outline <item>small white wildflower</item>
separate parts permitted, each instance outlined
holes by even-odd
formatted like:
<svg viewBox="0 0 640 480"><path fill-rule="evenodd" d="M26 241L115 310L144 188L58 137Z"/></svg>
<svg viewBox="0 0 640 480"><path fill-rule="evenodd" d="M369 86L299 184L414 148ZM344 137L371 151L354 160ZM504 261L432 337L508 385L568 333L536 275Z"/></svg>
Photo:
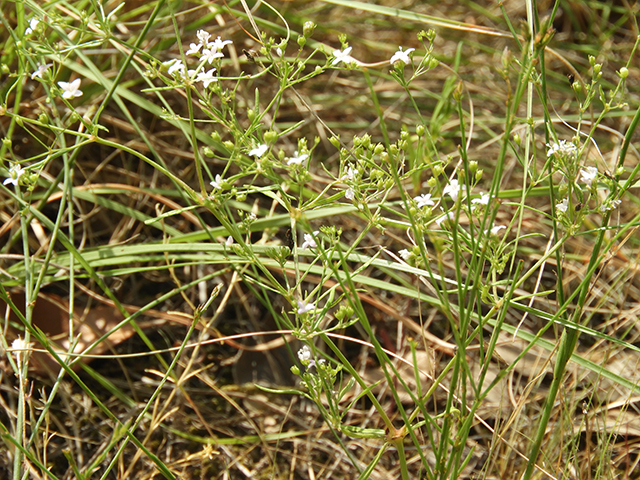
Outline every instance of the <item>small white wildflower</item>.
<svg viewBox="0 0 640 480"><path fill-rule="evenodd" d="M220 37L218 35L217 39L212 42L207 42L207 47L212 50L218 52L220 52L225 45L234 43L230 40L226 40L222 41Z"/></svg>
<svg viewBox="0 0 640 480"><path fill-rule="evenodd" d="M340 50L334 50L333 53L334 58L331 64L336 65L341 62L348 64L355 63L356 61L350 54L352 47L348 47L342 51Z"/></svg>
<svg viewBox="0 0 640 480"><path fill-rule="evenodd" d="M58 84L63 91L62 97L66 99L70 99L76 97L82 96L83 92L79 89L81 81L79 77L77 79L71 82L67 82L59 81Z"/></svg>
<svg viewBox="0 0 640 480"><path fill-rule="evenodd" d="M168 75L172 75L176 72L182 73L183 75L186 69L186 68L180 59L173 59L166 62L163 62L163 64L169 66L168 71Z"/></svg>
<svg viewBox="0 0 640 480"><path fill-rule="evenodd" d="M340 181L345 181L345 180L349 181L353 181L358 172L357 170L350 166L349 166L346 173L340 177Z"/></svg>
<svg viewBox="0 0 640 480"><path fill-rule="evenodd" d="M317 244L315 240L314 241L314 236L317 236L319 233L319 231L314 231L313 234L304 234L304 241L302 245L301 246L302 249L309 248L316 248Z"/></svg>
<svg viewBox="0 0 640 480"><path fill-rule="evenodd" d="M568 209L568 200L566 197L565 199L563 199L561 203L558 203L555 208L561 212L566 213Z"/></svg>
<svg viewBox="0 0 640 480"><path fill-rule="evenodd" d="M616 199L611 201L604 204L600 207L600 211L603 213L615 209L621 204L621 200L620 199Z"/></svg>
<svg viewBox="0 0 640 480"><path fill-rule="evenodd" d="M196 43L191 43L189 48L185 53L186 55L190 55L197 54L203 45L202 43L194 44Z"/></svg>
<svg viewBox="0 0 640 480"><path fill-rule="evenodd" d="M346 198L351 201L353 201L355 197L355 193L353 189L351 188L350 188L346 190L345 194L345 198Z"/></svg>
<svg viewBox="0 0 640 480"><path fill-rule="evenodd" d="M234 240L232 236L230 236L226 239L225 244L226 246L230 246L234 244Z"/></svg>
<svg viewBox="0 0 640 480"><path fill-rule="evenodd" d="M19 179L26 171L18 164L14 164L9 170L9 176L3 181L3 185L11 184L17 187Z"/></svg>
<svg viewBox="0 0 640 480"><path fill-rule="evenodd" d="M314 310L316 306L312 303L306 303L299 300L297 300L298 309L297 312L300 315Z"/></svg>
<svg viewBox="0 0 640 480"><path fill-rule="evenodd" d="M37 27L40 22L40 20L35 17L31 19L29 23L29 27L25 29L25 35L29 35L33 33Z"/></svg>
<svg viewBox="0 0 640 480"><path fill-rule="evenodd" d="M282 57L283 56L283 52L281 48L277 46L276 53L279 57Z"/></svg>
<svg viewBox="0 0 640 480"><path fill-rule="evenodd" d="M493 236L497 236L502 229L506 229L506 226L502 225L498 225L493 227L489 230L490 235Z"/></svg>
<svg viewBox="0 0 640 480"><path fill-rule="evenodd" d="M444 195L448 194L454 202L456 201L460 193L461 189L461 187L458 180L454 179L450 181L450 182L443 190L443 195Z"/></svg>
<svg viewBox="0 0 640 480"><path fill-rule="evenodd" d="M215 59L224 57L225 56L221 53L213 49L203 49L202 56L201 54L200 61L203 62L208 62L209 64L213 63Z"/></svg>
<svg viewBox="0 0 640 480"><path fill-rule="evenodd" d="M310 349L307 345L304 345L298 352L298 357L301 362L304 363L311 361L312 357L312 353Z"/></svg>
<svg viewBox="0 0 640 480"><path fill-rule="evenodd" d="M309 156L310 155L306 154L299 155L297 150L294 153L294 157L289 158L288 162L287 160L287 165L289 166L302 164Z"/></svg>
<svg viewBox="0 0 640 480"><path fill-rule="evenodd" d="M431 199L431 194L423 194L418 196L414 197L415 202L416 200L417 206L418 208L422 208L426 206L432 206L435 204L434 203Z"/></svg>
<svg viewBox="0 0 640 480"><path fill-rule="evenodd" d="M257 218L256 214L252 212L248 215L247 219L252 222L256 220Z"/></svg>
<svg viewBox="0 0 640 480"><path fill-rule="evenodd" d="M390 64L394 64L399 61L401 61L406 65L410 63L411 63L411 58L410 60L409 54L415 50L414 48L410 48L404 51L403 50L401 46L400 46L398 51L394 53L390 60Z"/></svg>
<svg viewBox="0 0 640 480"><path fill-rule="evenodd" d="M42 76L45 72L52 64L50 63L48 64L42 64L38 65L37 69L33 72L30 78L33 80L37 77L42 79Z"/></svg>
<svg viewBox="0 0 640 480"><path fill-rule="evenodd" d="M547 156L550 157L554 155L563 156L575 156L577 153L577 148L574 144L569 142L565 140L560 140L558 144L554 142L546 145L549 149L547 152Z"/></svg>
<svg viewBox="0 0 640 480"><path fill-rule="evenodd" d="M268 150L268 146L265 144L259 144L258 146L254 148L249 152L249 156L256 156L259 158Z"/></svg>
<svg viewBox="0 0 640 480"><path fill-rule="evenodd" d="M202 82L204 87L207 88L212 82L216 82L217 78L214 76L215 68L213 68L206 72L203 71L198 73L197 76L196 81Z"/></svg>
<svg viewBox="0 0 640 480"><path fill-rule="evenodd" d="M490 197L489 193L483 193L480 198L475 198L471 200L472 205L473 204L477 204L488 205Z"/></svg>
<svg viewBox="0 0 640 480"><path fill-rule="evenodd" d="M580 177L581 181L585 183L590 188L592 184L597 175L598 171L597 167L586 167L580 170Z"/></svg>
<svg viewBox="0 0 640 480"><path fill-rule="evenodd" d="M439 228L441 228L442 223L447 220L453 220L454 218L453 212L446 212L448 213L442 215L434 221Z"/></svg>
<svg viewBox="0 0 640 480"><path fill-rule="evenodd" d="M406 249L403 249L398 252L398 253L403 260L407 261L410 257L411 253Z"/></svg>
<svg viewBox="0 0 640 480"><path fill-rule="evenodd" d="M211 181L210 184L214 189L222 189L222 187L223 179L222 179L220 174L217 174L215 177L214 181Z"/></svg>
<svg viewBox="0 0 640 480"><path fill-rule="evenodd" d="M207 44L211 35L206 31L202 29L201 29L197 31L196 35L198 39L200 44Z"/></svg>

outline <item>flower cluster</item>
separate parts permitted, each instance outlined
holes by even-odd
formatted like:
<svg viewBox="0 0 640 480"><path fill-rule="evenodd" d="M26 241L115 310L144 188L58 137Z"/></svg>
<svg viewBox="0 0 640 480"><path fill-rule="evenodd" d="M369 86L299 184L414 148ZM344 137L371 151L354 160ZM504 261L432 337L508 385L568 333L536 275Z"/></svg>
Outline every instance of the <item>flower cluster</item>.
<svg viewBox="0 0 640 480"><path fill-rule="evenodd" d="M577 149L576 145L565 140L560 140L559 143L555 143L547 144L548 149L547 154L548 159L553 156L575 157L577 153Z"/></svg>

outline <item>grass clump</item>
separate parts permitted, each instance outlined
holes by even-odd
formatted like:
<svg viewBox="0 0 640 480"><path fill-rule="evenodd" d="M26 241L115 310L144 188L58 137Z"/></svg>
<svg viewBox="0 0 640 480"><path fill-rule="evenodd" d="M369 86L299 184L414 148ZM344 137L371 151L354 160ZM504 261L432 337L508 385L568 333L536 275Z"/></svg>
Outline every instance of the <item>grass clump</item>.
<svg viewBox="0 0 640 480"><path fill-rule="evenodd" d="M1 173L4 177L0 297L4 307L1 435L7 453L0 467L6 478L154 478L534 478L633 478L637 469L637 291L638 159L636 130L640 112L634 77L638 33L633 7L560 1L543 4L444 3L431 12L418 5L395 8L357 2L155 2L23 2L4 6ZM577 27L597 16L591 41L585 44Z"/></svg>

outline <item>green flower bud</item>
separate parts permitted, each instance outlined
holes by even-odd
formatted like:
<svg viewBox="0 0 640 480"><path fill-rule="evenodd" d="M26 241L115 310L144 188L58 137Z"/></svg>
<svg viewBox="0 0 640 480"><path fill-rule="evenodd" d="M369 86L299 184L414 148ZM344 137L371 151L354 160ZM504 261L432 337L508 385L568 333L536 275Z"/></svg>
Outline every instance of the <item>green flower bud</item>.
<svg viewBox="0 0 640 480"><path fill-rule="evenodd" d="M473 174L477 171L478 166L478 162L476 161L472 161L470 162L469 163L469 171L472 175Z"/></svg>
<svg viewBox="0 0 640 480"><path fill-rule="evenodd" d="M431 189L435 188L436 184L437 186L437 181L435 177L432 177L428 179L427 184L429 187Z"/></svg>
<svg viewBox="0 0 640 480"><path fill-rule="evenodd" d="M382 154L385 150L385 149L384 145L380 144L377 144L374 149L374 154L378 155Z"/></svg>
<svg viewBox="0 0 640 480"><path fill-rule="evenodd" d="M386 163L387 162L390 160L389 154L385 151L380 154L381 161Z"/></svg>
<svg viewBox="0 0 640 480"><path fill-rule="evenodd" d="M295 365L293 365L290 369L293 374L297 376L300 376L301 373L299 367Z"/></svg>
<svg viewBox="0 0 640 480"><path fill-rule="evenodd" d="M514 133L513 138L514 144L515 142L518 147L522 146L521 145L521 138L519 134L520 133Z"/></svg>
<svg viewBox="0 0 640 480"><path fill-rule="evenodd" d="M629 72L627 68L626 67L622 67L619 72L619 76L623 79L627 78L627 77L629 74Z"/></svg>
<svg viewBox="0 0 640 480"><path fill-rule="evenodd" d="M476 182L479 182L481 179L483 175L483 170L481 169L477 171L475 177Z"/></svg>
<svg viewBox="0 0 640 480"><path fill-rule="evenodd" d="M214 156L214 152L208 147L205 146L203 149L203 153L206 157L211 158Z"/></svg>
<svg viewBox="0 0 640 480"><path fill-rule="evenodd" d="M221 141L221 137L219 133L216 131L215 131L211 133L210 136L214 142L219 142Z"/></svg>
<svg viewBox="0 0 640 480"><path fill-rule="evenodd" d="M394 144L392 145L390 145L389 152L394 156L396 156L398 152L398 146Z"/></svg>
<svg viewBox="0 0 640 480"><path fill-rule="evenodd" d="M4 145L5 149L11 149L12 143L11 139L10 139L6 137L2 139L3 147Z"/></svg>
<svg viewBox="0 0 640 480"><path fill-rule="evenodd" d="M444 167L442 165L438 164L433 167L433 172L436 177L440 176L443 172L444 171Z"/></svg>
<svg viewBox="0 0 640 480"><path fill-rule="evenodd" d="M417 137L421 137L424 135L425 131L425 126L420 124L416 126L416 134L419 136Z"/></svg>
<svg viewBox="0 0 640 480"><path fill-rule="evenodd" d="M405 141L409 138L409 134L408 132L403 130L400 135L400 138Z"/></svg>
<svg viewBox="0 0 640 480"><path fill-rule="evenodd" d="M316 27L316 23L315 23L311 21L306 21L303 25L303 34L305 38L309 38L313 33Z"/></svg>
<svg viewBox="0 0 640 480"><path fill-rule="evenodd" d="M229 150L233 150L235 145L234 144L232 141L228 140L223 143L223 145Z"/></svg>
<svg viewBox="0 0 640 480"><path fill-rule="evenodd" d="M44 113L40 113L38 117L38 121L43 124L48 124L49 119L47 115Z"/></svg>
<svg viewBox="0 0 640 480"><path fill-rule="evenodd" d="M25 126L24 125L22 117L18 116L15 117L15 120L16 124L21 127Z"/></svg>
<svg viewBox="0 0 640 480"><path fill-rule="evenodd" d="M270 130L271 131L267 131L264 135L265 142L268 144L273 144L278 139L278 135L277 132Z"/></svg>
<svg viewBox="0 0 640 480"><path fill-rule="evenodd" d="M255 117L255 111L252 109L248 109L247 112L247 116L250 121L253 121Z"/></svg>
<svg viewBox="0 0 640 480"><path fill-rule="evenodd" d="M297 38L297 42L301 49L302 48L306 45L307 40L306 37L302 36L300 36Z"/></svg>
<svg viewBox="0 0 640 480"><path fill-rule="evenodd" d="M341 145L340 142L339 136L332 136L329 140L332 145L336 148L340 148Z"/></svg>

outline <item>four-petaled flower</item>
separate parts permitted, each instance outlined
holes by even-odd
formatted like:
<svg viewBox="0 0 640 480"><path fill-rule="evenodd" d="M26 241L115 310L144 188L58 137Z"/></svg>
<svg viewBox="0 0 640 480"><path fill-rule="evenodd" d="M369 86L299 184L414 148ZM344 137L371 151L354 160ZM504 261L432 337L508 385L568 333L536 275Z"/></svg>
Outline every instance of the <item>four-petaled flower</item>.
<svg viewBox="0 0 640 480"><path fill-rule="evenodd" d="M566 213L568 209L568 199L566 198L556 205L556 209L563 213Z"/></svg>
<svg viewBox="0 0 640 480"><path fill-rule="evenodd" d="M432 206L435 204L434 203L431 199L431 194L423 194L418 196L417 196L413 199L416 201L417 205L418 208L422 208L426 206Z"/></svg>
<svg viewBox="0 0 640 480"><path fill-rule="evenodd" d="M471 203L474 204L488 205L490 198L490 197L489 193L483 193L480 198L475 198L471 200Z"/></svg>
<svg viewBox="0 0 640 480"><path fill-rule="evenodd" d="M300 315L307 313L311 311L315 310L315 305L312 303L306 303L302 301L298 300L297 301L298 308L297 313Z"/></svg>
<svg viewBox="0 0 640 480"><path fill-rule="evenodd" d="M406 65L410 63L411 63L411 58L410 60L409 54L415 50L414 48L410 48L404 51L403 51L401 46L400 46L398 51L394 53L390 60L390 64L394 64L399 61L401 61Z"/></svg>
<svg viewBox="0 0 640 480"><path fill-rule="evenodd" d="M565 140L560 140L558 144L554 142L546 145L549 149L547 152L547 156L550 157L554 155L563 156L574 157L577 153L577 148L574 144L569 142Z"/></svg>
<svg viewBox="0 0 640 480"><path fill-rule="evenodd" d="M220 36L218 36L217 39L212 42L207 43L207 47L215 51L221 51L224 46L228 44L234 43L230 40L226 40L222 41Z"/></svg>
<svg viewBox="0 0 640 480"><path fill-rule="evenodd" d="M202 43L194 44L196 43L191 43L189 49L184 53L187 55L195 54L199 52L200 48L204 45Z"/></svg>
<svg viewBox="0 0 640 480"><path fill-rule="evenodd" d="M214 181L211 181L210 184L214 189L222 189L222 187L223 179L222 179L220 174L217 174L215 177Z"/></svg>
<svg viewBox="0 0 640 480"><path fill-rule="evenodd" d="M593 181L596 177L599 170L595 167L586 167L580 170L580 179L589 187L591 187Z"/></svg>
<svg viewBox="0 0 640 480"><path fill-rule="evenodd" d="M294 165L298 165L305 161L309 156L308 154L303 154L299 155L297 150L296 152L295 150L294 155L294 156L290 158L287 162L287 166Z"/></svg>
<svg viewBox="0 0 640 480"><path fill-rule="evenodd" d="M406 249L403 249L398 252L398 253L403 260L407 261L410 257L411 253Z"/></svg>
<svg viewBox="0 0 640 480"><path fill-rule="evenodd" d="M443 190L443 195L444 195L448 194L454 202L456 201L459 195L462 188L459 183L458 179L454 179L450 181L450 182Z"/></svg>
<svg viewBox="0 0 640 480"><path fill-rule="evenodd" d="M32 80L36 78L37 77L42 78L42 76L45 72L52 64L48 63L50 64L42 64L38 65L37 69L32 73L31 78Z"/></svg>
<svg viewBox="0 0 640 480"><path fill-rule="evenodd" d="M200 61L205 63L208 62L209 64L213 63L216 58L220 58L224 57L224 55L218 51L214 49L210 48L212 49L206 48L208 49L203 49L202 56L200 57Z"/></svg>
<svg viewBox="0 0 640 480"><path fill-rule="evenodd" d="M304 234L304 241L302 245L301 246L302 249L309 248L316 248L317 244L314 238L314 237L318 235L319 231L314 231L313 234Z"/></svg>
<svg viewBox="0 0 640 480"><path fill-rule="evenodd" d="M35 17L31 19L29 23L29 27L27 27L25 31L25 35L29 35L34 32L40 22L38 18L37 20Z"/></svg>
<svg viewBox="0 0 640 480"><path fill-rule="evenodd" d="M9 170L9 176L3 181L3 185L11 184L17 187L19 179L26 171L18 164L14 164Z"/></svg>
<svg viewBox="0 0 640 480"><path fill-rule="evenodd" d="M202 82L204 87L207 88L212 82L216 82L217 78L214 76L215 68L213 68L206 72L202 71L197 74L196 82L197 81Z"/></svg>
<svg viewBox="0 0 640 480"><path fill-rule="evenodd" d="M63 81L59 81L58 84L62 89L63 91L62 97L65 99L70 99L76 97L82 96L83 92L79 89L81 81L79 78L69 83Z"/></svg>
<svg viewBox="0 0 640 480"><path fill-rule="evenodd" d="M268 150L268 146L265 144L259 144L258 146L254 148L249 152L249 156L256 156L259 158Z"/></svg>
<svg viewBox="0 0 640 480"><path fill-rule="evenodd" d="M350 54L352 47L348 47L343 50L334 50L333 53L334 58L331 64L336 65L341 62L348 64L355 63L356 61Z"/></svg>

